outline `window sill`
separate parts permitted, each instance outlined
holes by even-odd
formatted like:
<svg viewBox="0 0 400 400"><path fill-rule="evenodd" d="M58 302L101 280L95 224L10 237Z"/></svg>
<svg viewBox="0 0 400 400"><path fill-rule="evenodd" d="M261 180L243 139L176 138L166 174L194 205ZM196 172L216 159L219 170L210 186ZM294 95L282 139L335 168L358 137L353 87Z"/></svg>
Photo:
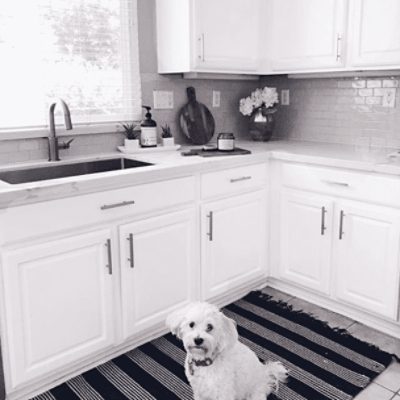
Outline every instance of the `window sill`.
<svg viewBox="0 0 400 400"><path fill-rule="evenodd" d="M101 134L122 132L121 122L113 122L115 123L97 124L86 125L82 124L81 125L75 124L72 130L65 130L63 125L56 126L57 137L86 135L93 134ZM44 138L49 136L49 128L32 128L30 129L13 129L0 131L0 141L9 140L31 139L36 138Z"/></svg>

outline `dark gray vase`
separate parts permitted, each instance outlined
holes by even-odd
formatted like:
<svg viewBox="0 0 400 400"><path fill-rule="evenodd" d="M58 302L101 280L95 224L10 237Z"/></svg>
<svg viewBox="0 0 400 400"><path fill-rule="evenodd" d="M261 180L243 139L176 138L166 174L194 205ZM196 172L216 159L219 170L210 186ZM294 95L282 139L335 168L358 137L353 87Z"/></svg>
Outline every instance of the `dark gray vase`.
<svg viewBox="0 0 400 400"><path fill-rule="evenodd" d="M250 117L250 132L251 138L255 141L270 141L275 125L275 115L276 109L272 108L268 109L264 107L254 110Z"/></svg>

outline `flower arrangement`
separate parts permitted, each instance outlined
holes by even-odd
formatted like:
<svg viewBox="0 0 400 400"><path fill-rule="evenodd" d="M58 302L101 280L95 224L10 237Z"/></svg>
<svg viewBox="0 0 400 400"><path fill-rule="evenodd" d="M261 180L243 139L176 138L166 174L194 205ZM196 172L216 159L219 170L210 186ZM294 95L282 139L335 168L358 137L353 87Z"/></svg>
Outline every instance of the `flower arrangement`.
<svg viewBox="0 0 400 400"><path fill-rule="evenodd" d="M279 102L278 97L277 89L275 88L265 87L262 89L259 88L252 92L250 96L241 99L240 102L239 109L242 114L246 116L252 115L253 111L261 108L268 109L272 107Z"/></svg>

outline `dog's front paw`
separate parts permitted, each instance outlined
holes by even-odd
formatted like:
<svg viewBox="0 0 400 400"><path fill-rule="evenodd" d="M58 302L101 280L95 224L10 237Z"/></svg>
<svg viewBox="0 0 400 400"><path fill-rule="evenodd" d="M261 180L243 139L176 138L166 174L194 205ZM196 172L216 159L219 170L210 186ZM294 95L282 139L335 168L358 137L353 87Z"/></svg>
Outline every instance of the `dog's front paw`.
<svg viewBox="0 0 400 400"><path fill-rule="evenodd" d="M278 362L269 362L266 364L267 372L271 381L271 386L273 387L273 391L277 391L279 387L279 383L285 383L288 377L288 370L284 367L282 363Z"/></svg>

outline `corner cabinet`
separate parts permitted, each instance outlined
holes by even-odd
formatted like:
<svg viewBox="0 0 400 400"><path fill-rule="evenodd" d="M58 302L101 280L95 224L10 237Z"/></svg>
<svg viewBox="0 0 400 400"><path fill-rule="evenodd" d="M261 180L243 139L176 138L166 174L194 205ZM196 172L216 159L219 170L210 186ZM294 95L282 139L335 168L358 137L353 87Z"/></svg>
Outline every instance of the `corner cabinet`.
<svg viewBox="0 0 400 400"><path fill-rule="evenodd" d="M272 230L278 234L272 246L272 260L277 266L272 274L275 278L305 291L306 295L321 295L358 312L364 312L381 319L394 322L398 320L400 287L400 210L398 206L400 199L400 180L396 177L302 164L284 162L275 164L277 177L273 189L274 219Z"/></svg>
<svg viewBox="0 0 400 400"><path fill-rule="evenodd" d="M158 59L158 73L209 72L255 73L258 69L260 34L260 12L261 0L217 0L156 0Z"/></svg>
<svg viewBox="0 0 400 400"><path fill-rule="evenodd" d="M110 244L111 232L107 229L78 234L61 239L4 251L2 258L4 297L7 339L1 341L8 351L3 351L9 358L11 386L15 387L24 382L50 373L68 363L75 361L112 345L114 341L114 299L112 265Z"/></svg>
<svg viewBox="0 0 400 400"><path fill-rule="evenodd" d="M123 335L125 339L158 323L163 323L166 317L173 309L184 306L195 299L195 284L198 279L196 274L197 266L194 238L195 226L194 209L182 211L158 216L119 226L119 233L121 264L122 311Z"/></svg>
<svg viewBox="0 0 400 400"><path fill-rule="evenodd" d="M344 60L342 50L342 40L345 33L347 17L347 0L269 0L269 9L271 25L270 33L272 37L272 70L277 71L303 70L344 67Z"/></svg>

